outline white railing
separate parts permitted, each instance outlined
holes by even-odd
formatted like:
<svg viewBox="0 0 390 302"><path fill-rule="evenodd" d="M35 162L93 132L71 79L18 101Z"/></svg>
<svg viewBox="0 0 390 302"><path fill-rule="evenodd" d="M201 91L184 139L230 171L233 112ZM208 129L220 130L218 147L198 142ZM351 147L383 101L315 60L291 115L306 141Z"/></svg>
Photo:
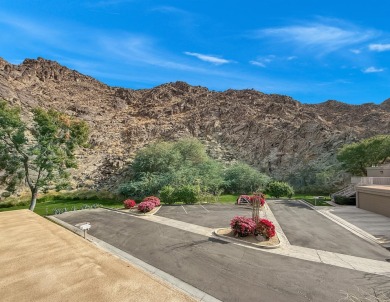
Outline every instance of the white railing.
<svg viewBox="0 0 390 302"><path fill-rule="evenodd" d="M352 184L361 185L390 185L390 177L351 177L351 182Z"/></svg>

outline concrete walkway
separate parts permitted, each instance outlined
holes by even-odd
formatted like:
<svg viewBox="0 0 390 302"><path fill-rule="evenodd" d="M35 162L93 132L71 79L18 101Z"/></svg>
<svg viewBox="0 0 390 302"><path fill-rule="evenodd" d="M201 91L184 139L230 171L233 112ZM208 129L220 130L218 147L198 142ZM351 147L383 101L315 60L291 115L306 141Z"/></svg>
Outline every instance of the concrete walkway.
<svg viewBox="0 0 390 302"><path fill-rule="evenodd" d="M313 262L321 263L368 273L390 277L390 263L383 261L374 260L365 258L352 256L343 254L308 248L290 245L288 242L284 241L283 247L278 249L263 249L264 252L290 257ZM135 216L133 217L165 225L196 234L205 236L211 238L215 238L211 228L196 225L159 216ZM257 248L231 241L232 243L246 247L246 248L257 249ZM273 217L273 215L269 208L267 210L267 217ZM231 242L224 238L218 237L218 239ZM118 213L124 215L128 215L130 214Z"/></svg>
<svg viewBox="0 0 390 302"><path fill-rule="evenodd" d="M390 249L390 218L388 217L371 212L352 206L339 206L335 207L315 207L316 210L326 216L330 219L353 232L357 235L368 240L370 240L382 245L385 248Z"/></svg>

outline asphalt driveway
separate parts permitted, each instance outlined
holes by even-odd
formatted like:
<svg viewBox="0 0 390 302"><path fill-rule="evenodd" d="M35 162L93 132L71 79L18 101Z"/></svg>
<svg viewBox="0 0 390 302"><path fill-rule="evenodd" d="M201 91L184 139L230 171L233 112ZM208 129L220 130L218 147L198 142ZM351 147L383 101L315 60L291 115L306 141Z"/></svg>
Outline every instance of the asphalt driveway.
<svg viewBox="0 0 390 302"><path fill-rule="evenodd" d="M344 296L341 291L356 293L357 289L370 292L374 289L381 292L385 291L390 292L390 278L297 259L263 252L195 234L116 212L99 209L64 213L56 217L73 225L82 222L89 221L92 225L90 234L178 278L223 301L337 301Z"/></svg>
<svg viewBox="0 0 390 302"><path fill-rule="evenodd" d="M156 215L202 226L213 228L221 228L228 227L232 218L236 215L250 217L252 216L252 211L250 207L246 206L212 204L205 204L203 205L182 205L164 206L158 211Z"/></svg>
<svg viewBox="0 0 390 302"><path fill-rule="evenodd" d="M390 259L390 252L377 244L366 241L350 232L317 212L301 202L294 200L267 200L268 204L291 244L304 247L339 253L378 260Z"/></svg>

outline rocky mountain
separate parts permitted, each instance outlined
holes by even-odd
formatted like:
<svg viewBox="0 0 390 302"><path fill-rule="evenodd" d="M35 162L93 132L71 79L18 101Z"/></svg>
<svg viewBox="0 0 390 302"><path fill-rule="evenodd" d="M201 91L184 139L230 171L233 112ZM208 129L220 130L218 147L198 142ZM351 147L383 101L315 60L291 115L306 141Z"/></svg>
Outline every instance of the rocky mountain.
<svg viewBox="0 0 390 302"><path fill-rule="evenodd" d="M10 104L22 106L25 119L29 119L30 109L38 106L58 110L87 121L91 127L90 149L79 150L80 168L74 173L76 182L83 187L112 186L122 178L135 152L144 145L157 140L171 140L186 136L195 136L207 145L211 156L228 161L237 159L245 161L257 167L262 171L282 179L288 179L309 167L321 170L335 164L335 154L342 145L377 134L390 134L390 98L381 104L350 105L335 101L312 105L303 104L287 96L261 93L255 90L229 90L222 92L212 91L200 86L191 86L183 82L168 83L151 89L134 90L108 86L90 77L60 65L56 62L38 58L37 60L27 59L19 65L13 65L0 58L0 99L6 99Z"/></svg>

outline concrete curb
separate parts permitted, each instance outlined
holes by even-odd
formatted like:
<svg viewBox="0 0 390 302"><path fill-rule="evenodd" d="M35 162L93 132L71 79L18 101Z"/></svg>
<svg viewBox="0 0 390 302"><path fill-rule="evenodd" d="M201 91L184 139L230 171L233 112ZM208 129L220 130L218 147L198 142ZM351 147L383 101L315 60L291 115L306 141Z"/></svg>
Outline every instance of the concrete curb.
<svg viewBox="0 0 390 302"><path fill-rule="evenodd" d="M281 246L289 246L291 245L288 239L278 221L274 215L268 204L266 202L265 207L265 211L266 217L269 217L271 221L273 221L275 226L276 232L280 242Z"/></svg>
<svg viewBox="0 0 390 302"><path fill-rule="evenodd" d="M244 245L248 245L261 249L275 249L281 247L281 242L279 238L279 244L271 246L266 246L249 242L244 241L236 238L218 234L218 231L227 228L219 228L215 230L214 229L213 235L214 235L220 238L225 241L233 243L237 243L236 242Z"/></svg>
<svg viewBox="0 0 390 302"><path fill-rule="evenodd" d="M219 300L208 294L177 278L162 271L155 267L150 265L135 257L103 241L91 235L87 234L86 239L95 244L99 248L114 255L127 262L158 279L181 292L182 292L194 298L199 301L203 302L223 302ZM84 236L84 232L78 228L63 221L55 217L51 216L47 216L46 218L59 225L73 232L82 237ZM120 211L116 212L124 213Z"/></svg>
<svg viewBox="0 0 390 302"><path fill-rule="evenodd" d="M133 213L118 209L112 208L101 206L98 208L103 208L103 209L115 211L131 215L136 216L152 216L156 214L162 207L162 205L160 205L152 210L152 211L144 213Z"/></svg>

